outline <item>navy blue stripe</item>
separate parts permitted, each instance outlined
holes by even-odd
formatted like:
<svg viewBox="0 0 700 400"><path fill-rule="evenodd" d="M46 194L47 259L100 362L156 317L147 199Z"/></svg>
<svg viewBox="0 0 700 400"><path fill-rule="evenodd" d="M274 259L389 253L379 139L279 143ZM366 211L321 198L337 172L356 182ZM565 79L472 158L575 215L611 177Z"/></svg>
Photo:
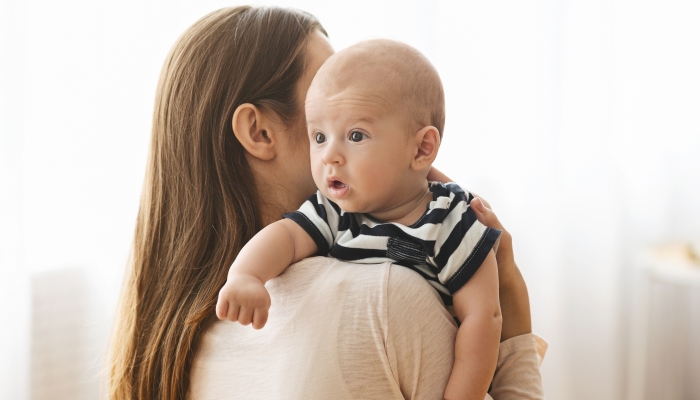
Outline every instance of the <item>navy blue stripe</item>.
<svg viewBox="0 0 700 400"><path fill-rule="evenodd" d="M283 218L289 219L295 222L305 230L314 241L318 249L316 255L326 256L328 254L329 250L328 244L324 236L315 224L303 213L299 211L296 211L291 213L283 214Z"/></svg>
<svg viewBox="0 0 700 400"><path fill-rule="evenodd" d="M441 196L445 196L449 197L449 193L453 193L457 195L468 193L469 192L464 191L460 186L454 183L449 183L445 184L440 182L431 182L429 189L434 195L434 198Z"/></svg>
<svg viewBox="0 0 700 400"><path fill-rule="evenodd" d="M477 220L476 215L470 206L462 215L460 222L456 225L446 240L441 246L437 255L434 259L439 271L443 269L453 252L459 247L468 231Z"/></svg>
<svg viewBox="0 0 700 400"><path fill-rule="evenodd" d="M425 215L418 223L410 226L412 228L416 228L422 226L426 224L433 224L442 223L447 216L458 206L463 202L466 202L466 198L461 198L455 197L447 209L435 208L431 210L429 214Z"/></svg>
<svg viewBox="0 0 700 400"><path fill-rule="evenodd" d="M354 214L352 213L343 213L339 218L338 230L339 232L347 230L353 225L357 225L357 222Z"/></svg>
<svg viewBox="0 0 700 400"><path fill-rule="evenodd" d="M445 306L452 306L453 304L453 300L452 296L450 296L436 290L440 296ZM459 325L459 321L457 321L458 323Z"/></svg>
<svg viewBox="0 0 700 400"><path fill-rule="evenodd" d="M350 248L335 244L331 249L329 255L340 260L348 261L352 261L370 258L381 257L386 257L386 251L384 250L371 249L357 248Z"/></svg>
<svg viewBox="0 0 700 400"><path fill-rule="evenodd" d="M449 185L450 187L454 187L460 190L450 191L445 184L439 183L432 183L429 189L433 195L433 201L437 200L440 197L445 197L449 198L451 193L455 193L455 196L447 209L437 208L431 210L429 214L425 215L426 216L417 222L419 223L409 226L412 228L416 228L428 223L436 224L442 222L452 210L460 204L460 201L465 201L464 192L457 185ZM427 212L429 208L429 204L426 208Z"/></svg>
<svg viewBox="0 0 700 400"><path fill-rule="evenodd" d="M314 208L316 212L323 220L327 225L329 224L326 210L324 205L318 201L318 194L317 194L310 196L307 200Z"/></svg>
<svg viewBox="0 0 700 400"><path fill-rule="evenodd" d="M466 284L482 264L486 258L489 252L493 247L501 234L500 230L491 228L487 228L486 230L470 255L447 283L446 286L449 291L453 295Z"/></svg>
<svg viewBox="0 0 700 400"><path fill-rule="evenodd" d="M335 211L339 216L341 213L341 209L337 204L330 200L328 200L328 201L331 206Z"/></svg>
<svg viewBox="0 0 700 400"><path fill-rule="evenodd" d="M458 185L454 183L449 183L445 185L447 193L451 192L457 194L465 194L468 193L464 190Z"/></svg>
<svg viewBox="0 0 700 400"><path fill-rule="evenodd" d="M415 224L408 226L411 228L418 228L426 224L436 224L442 222L449 214L460 202L453 202L448 209L432 209L429 214L426 215L420 220Z"/></svg>
<svg viewBox="0 0 700 400"><path fill-rule="evenodd" d="M353 237L357 237L360 235L387 237L393 237L402 239L419 244L432 254L434 247L434 241L426 241L408 234L399 227L390 223L387 223L370 227L364 224L361 225L355 221L349 229L351 232Z"/></svg>

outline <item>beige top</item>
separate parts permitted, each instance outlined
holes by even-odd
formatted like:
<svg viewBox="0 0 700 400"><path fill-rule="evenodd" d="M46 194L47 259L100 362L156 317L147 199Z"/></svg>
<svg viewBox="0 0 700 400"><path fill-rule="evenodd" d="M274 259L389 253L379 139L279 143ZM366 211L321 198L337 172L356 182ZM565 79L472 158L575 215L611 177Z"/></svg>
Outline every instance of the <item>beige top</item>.
<svg viewBox="0 0 700 400"><path fill-rule="evenodd" d="M263 329L256 331L251 327L225 321L216 322L203 336L191 370L190 399L441 399L452 368L456 326L434 289L416 273L406 268L386 263L370 265L352 264L325 257L314 257L290 266L284 273L266 284L272 299L268 322ZM492 395L496 400L519 399L544 399L538 365L546 345L533 335L524 335L501 343L497 372L492 385Z"/></svg>

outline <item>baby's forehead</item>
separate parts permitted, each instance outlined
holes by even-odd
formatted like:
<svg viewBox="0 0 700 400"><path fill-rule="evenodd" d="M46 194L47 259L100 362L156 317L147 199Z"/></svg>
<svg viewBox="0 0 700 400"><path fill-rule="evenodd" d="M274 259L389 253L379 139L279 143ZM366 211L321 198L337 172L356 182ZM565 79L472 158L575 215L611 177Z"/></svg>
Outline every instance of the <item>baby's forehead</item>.
<svg viewBox="0 0 700 400"><path fill-rule="evenodd" d="M348 75L346 79L341 81L337 80L311 88L306 100L307 107L342 104L343 106L362 105L379 107L383 109L390 109L402 102L402 90L398 85L392 84L388 79L376 79L365 75L361 75L354 77Z"/></svg>
<svg viewBox="0 0 700 400"><path fill-rule="evenodd" d="M368 87L389 94L402 90L407 83L413 81L417 76L416 70L417 64L425 63L427 67L432 68L427 59L419 52L411 47L402 43L389 40L373 40L359 43L342 50L330 57L318 72L316 81L326 87L355 85Z"/></svg>
<svg viewBox="0 0 700 400"><path fill-rule="evenodd" d="M332 92L351 86L369 91L390 101L410 101L414 96L415 88L421 84L436 85L441 85L439 77L430 62L417 50L405 44L389 40L373 40L358 43L331 56L317 73L311 88L323 92Z"/></svg>
<svg viewBox="0 0 700 400"><path fill-rule="evenodd" d="M390 40L379 39L361 42L338 52L329 58L318 71L311 84L306 98L307 114L313 114L315 106L332 103L334 98L343 98L343 94L351 92L373 96L388 107L381 107L386 112L397 112L403 115L409 123L420 127L430 125L436 127L441 135L444 124L444 93L439 75L431 63L417 50L406 44Z"/></svg>

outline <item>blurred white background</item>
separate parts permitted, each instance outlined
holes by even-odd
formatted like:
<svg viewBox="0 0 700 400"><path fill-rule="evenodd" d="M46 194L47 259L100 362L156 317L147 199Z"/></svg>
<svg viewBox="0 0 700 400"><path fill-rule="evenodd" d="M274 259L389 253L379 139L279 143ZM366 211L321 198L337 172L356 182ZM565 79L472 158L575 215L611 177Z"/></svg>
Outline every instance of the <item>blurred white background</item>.
<svg viewBox="0 0 700 400"><path fill-rule="evenodd" d="M655 243L700 240L700 2L689 0L406 1L278 1L262 3L301 8L319 17L337 50L368 37L388 37L408 42L424 52L439 69L447 94L447 122L443 147L436 165L461 184L487 198L515 237L516 257L530 288L535 332L551 343L541 371L549 399L625 399L631 295L631 273L638 251ZM155 89L160 68L171 45L190 24L212 10L234 4L221 1L172 1L0 0L0 399L96 399L100 366L131 241L145 167Z"/></svg>

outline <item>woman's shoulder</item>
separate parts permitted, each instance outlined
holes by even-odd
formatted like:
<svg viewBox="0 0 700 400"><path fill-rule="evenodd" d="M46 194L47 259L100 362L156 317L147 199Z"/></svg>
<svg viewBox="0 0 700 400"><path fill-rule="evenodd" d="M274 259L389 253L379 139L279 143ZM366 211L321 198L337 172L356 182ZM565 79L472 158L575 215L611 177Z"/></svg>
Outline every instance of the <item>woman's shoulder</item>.
<svg viewBox="0 0 700 400"><path fill-rule="evenodd" d="M267 324L260 330L227 321L216 322L202 336L192 369L192 398L205 398L232 391L244 398L305 398L309 399L338 398L399 399L400 392L393 376L386 374L390 369L384 346L387 334L387 296L391 264L352 264L325 257L314 257L290 266L284 273L266 284L272 301ZM307 374L314 370L313 379Z"/></svg>
<svg viewBox="0 0 700 400"><path fill-rule="evenodd" d="M283 296L286 300L290 297L299 298L315 298L320 297L328 300L341 298L367 292L374 292L380 295L386 292L389 278L390 264L386 263L376 264L365 264L344 262L330 257L310 257L290 266L279 276L269 281L266 285L272 297Z"/></svg>
<svg viewBox="0 0 700 400"><path fill-rule="evenodd" d="M438 293L426 280L413 270L399 265L389 263L371 264L351 263L328 257L312 257L291 265L284 273L266 284L274 302L275 297L285 300L273 306L270 311L270 319L278 312L287 315L293 315L298 304L323 304L323 308L333 313L352 312L356 308L380 320L385 327L388 323L399 324L414 321L408 314L424 313L435 313L453 325L454 321L446 310Z"/></svg>
<svg viewBox="0 0 700 400"><path fill-rule="evenodd" d="M446 310L438 293L426 280L413 270L399 265L389 263L371 264L351 263L328 257L311 257L292 265L281 275L267 283L267 287L273 297L285 298L285 304L279 307L294 307L297 302L321 302L332 305L362 309L375 314L381 319L388 320L391 316L386 314L403 309L434 312L445 316L449 321L453 321ZM283 311L289 313L291 309Z"/></svg>

